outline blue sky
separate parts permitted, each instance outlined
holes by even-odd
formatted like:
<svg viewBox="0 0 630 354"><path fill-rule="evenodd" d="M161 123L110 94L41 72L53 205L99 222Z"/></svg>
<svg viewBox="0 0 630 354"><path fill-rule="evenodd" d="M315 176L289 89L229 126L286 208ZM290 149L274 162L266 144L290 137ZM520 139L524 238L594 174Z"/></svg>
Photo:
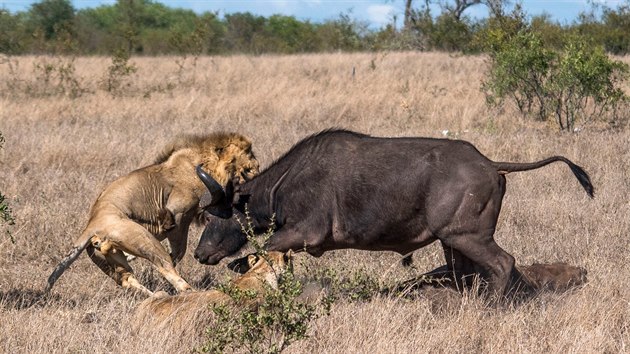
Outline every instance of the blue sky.
<svg viewBox="0 0 630 354"><path fill-rule="evenodd" d="M191 9L197 12L212 11L217 11L221 14L248 11L259 15L268 16L274 14L292 15L301 20L309 19L313 22L318 22L328 19L336 18L340 13L351 11L352 17L369 23L371 27L377 28L391 22L393 17L402 18L405 0L255 0L187 0L183 1L161 0L160 2L168 6ZM580 12L590 10L590 6L586 0L523 0L522 4L529 15L548 14L555 20L564 23L571 23ZM27 10L31 4L38 1L28 0L0 0L0 6L12 12ZM113 4L115 0L72 0L73 5L78 9L106 4ZM467 9L467 15L475 17L481 17L485 15L485 7L479 5ZM626 1L625 0L595 0L613 8ZM419 6L424 0L415 0L415 6Z"/></svg>

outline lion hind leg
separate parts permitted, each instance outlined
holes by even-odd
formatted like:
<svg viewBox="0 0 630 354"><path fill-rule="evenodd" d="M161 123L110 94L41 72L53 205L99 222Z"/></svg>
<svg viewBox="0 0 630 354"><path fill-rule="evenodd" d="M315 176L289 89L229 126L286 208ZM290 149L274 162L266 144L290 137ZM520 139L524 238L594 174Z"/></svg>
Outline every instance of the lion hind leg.
<svg viewBox="0 0 630 354"><path fill-rule="evenodd" d="M109 238L116 248L139 257L149 260L174 288L179 292L192 290L192 288L177 272L170 256L163 246L154 236L141 226L131 221L123 223L122 228L117 229L115 233L110 233Z"/></svg>
<svg viewBox="0 0 630 354"><path fill-rule="evenodd" d="M106 274L116 282L116 283L124 288L136 290L149 296L153 294L150 290L143 286L135 277L133 273L133 270L128 263L126 258L122 251L109 247L106 248L106 252L103 252L93 246L88 246L87 252L91 260Z"/></svg>

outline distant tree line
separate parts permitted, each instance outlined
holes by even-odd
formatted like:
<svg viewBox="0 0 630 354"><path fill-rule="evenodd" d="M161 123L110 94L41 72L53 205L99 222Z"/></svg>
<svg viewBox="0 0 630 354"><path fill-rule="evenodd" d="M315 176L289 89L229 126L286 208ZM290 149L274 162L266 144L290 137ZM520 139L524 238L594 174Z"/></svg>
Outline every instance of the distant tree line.
<svg viewBox="0 0 630 354"><path fill-rule="evenodd" d="M122 49L131 55L151 55L170 54L297 53L343 51L402 50L406 49L475 52L487 51L489 43L497 42L495 36L524 29L539 33L550 48L562 48L568 35L586 36L612 54L627 54L630 50L630 0L626 0L615 8L604 7L593 1L592 6L601 10L583 14L571 24L561 24L552 20L548 15L528 17L518 3L510 7L507 0L422 0L420 4L405 0L404 24L397 29L394 18L390 24L376 30L344 13L335 18L319 23L299 20L292 16L276 15L265 17L246 12L227 14L220 18L216 13L208 12L198 14L190 10L168 7L152 0L119 0L114 4L76 10L69 0L43 0L30 6L29 10L13 13L0 9L0 54L66 54L109 55ZM486 6L490 15L483 19L472 19L465 10L473 6Z"/></svg>

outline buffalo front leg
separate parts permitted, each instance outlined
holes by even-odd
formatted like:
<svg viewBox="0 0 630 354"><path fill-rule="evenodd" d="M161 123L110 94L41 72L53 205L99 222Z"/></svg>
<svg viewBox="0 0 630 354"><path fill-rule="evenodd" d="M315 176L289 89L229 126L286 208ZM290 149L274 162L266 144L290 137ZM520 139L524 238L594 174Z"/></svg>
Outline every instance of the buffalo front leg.
<svg viewBox="0 0 630 354"><path fill-rule="evenodd" d="M443 241L446 247L451 247L465 257L481 268L484 272L488 281L488 285L487 290L491 296L497 296L501 297L505 295L515 262L514 257L498 246L492 237L493 229L491 234L489 231L484 234L466 234L454 235ZM464 263L464 271L468 272L476 269L476 265L472 265Z"/></svg>
<svg viewBox="0 0 630 354"><path fill-rule="evenodd" d="M121 251L113 249L109 249L106 256L97 249L90 245L86 250L91 260L106 274L111 278L120 286L124 288L137 290L146 295L151 296L153 293L139 282L135 277L132 269L129 265L126 258Z"/></svg>
<svg viewBox="0 0 630 354"><path fill-rule="evenodd" d="M461 291L472 287L474 282L474 277L480 273L477 272L480 270L475 268L475 264L468 258L464 256L461 252L451 247L447 246L442 243L447 267L446 271L449 275L453 279L458 290Z"/></svg>

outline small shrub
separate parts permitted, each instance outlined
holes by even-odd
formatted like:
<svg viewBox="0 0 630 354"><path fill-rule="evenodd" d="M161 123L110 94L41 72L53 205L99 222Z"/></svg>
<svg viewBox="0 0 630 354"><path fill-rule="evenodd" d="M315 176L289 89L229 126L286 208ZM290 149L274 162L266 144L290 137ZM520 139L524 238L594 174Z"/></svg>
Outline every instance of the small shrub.
<svg viewBox="0 0 630 354"><path fill-rule="evenodd" d="M254 309L236 309L223 305L214 305L212 309L216 317L216 322L214 326L206 331L207 341L201 350L205 352L218 353L228 351L239 351L244 350L250 353L279 353L294 342L306 338L309 322L323 313L316 306L301 302L296 299L302 292L302 285L295 277L292 271L287 271L279 280L277 290L268 288L260 304ZM224 287L221 289L231 296L237 303L246 299L251 299L257 296L254 292L244 291L233 288Z"/></svg>
<svg viewBox="0 0 630 354"><path fill-rule="evenodd" d="M547 90L550 96L550 106L561 129L573 131L576 120L588 121L596 117L611 112L616 116L618 106L628 99L619 86L628 77L628 65L618 61L611 60L605 52L602 46L595 46L578 37L572 37L565 46L556 63L554 75L550 77ZM612 119L618 118L613 115Z"/></svg>
<svg viewBox="0 0 630 354"><path fill-rule="evenodd" d="M130 55L128 51L123 49L117 49L112 56L112 62L108 69L102 82L104 89L114 96L120 95L124 93L126 88L130 85L127 81L128 78L137 71L137 67L133 63L129 63Z"/></svg>
<svg viewBox="0 0 630 354"><path fill-rule="evenodd" d="M629 99L618 86L628 77L628 65L611 59L606 54L601 46L597 46L580 37L568 37L562 51L549 49L538 34L530 31L522 30L507 40L502 36L495 36L497 43L489 43L491 63L488 79L481 84L486 93L487 102L491 105L501 105L506 98L512 100L524 116L533 115L542 121L554 118L561 130L574 131L577 120L585 123L597 116L607 117L611 123L618 120L619 108Z"/></svg>
<svg viewBox="0 0 630 354"><path fill-rule="evenodd" d="M492 67L487 80L481 85L486 92L487 102L492 105L500 105L506 97L512 99L523 115L535 112L540 120L546 120L548 107L545 88L546 82L550 74L552 62L554 61L555 53L546 49L538 36L533 33L522 33L511 39L507 39L498 32L492 38L493 43L489 46L494 49L491 55Z"/></svg>
<svg viewBox="0 0 630 354"><path fill-rule="evenodd" d="M27 84L27 91L30 95L35 97L65 95L74 98L80 97L85 91L75 73L75 57L55 56L51 58L42 58L35 63L33 70L35 78L33 81Z"/></svg>

